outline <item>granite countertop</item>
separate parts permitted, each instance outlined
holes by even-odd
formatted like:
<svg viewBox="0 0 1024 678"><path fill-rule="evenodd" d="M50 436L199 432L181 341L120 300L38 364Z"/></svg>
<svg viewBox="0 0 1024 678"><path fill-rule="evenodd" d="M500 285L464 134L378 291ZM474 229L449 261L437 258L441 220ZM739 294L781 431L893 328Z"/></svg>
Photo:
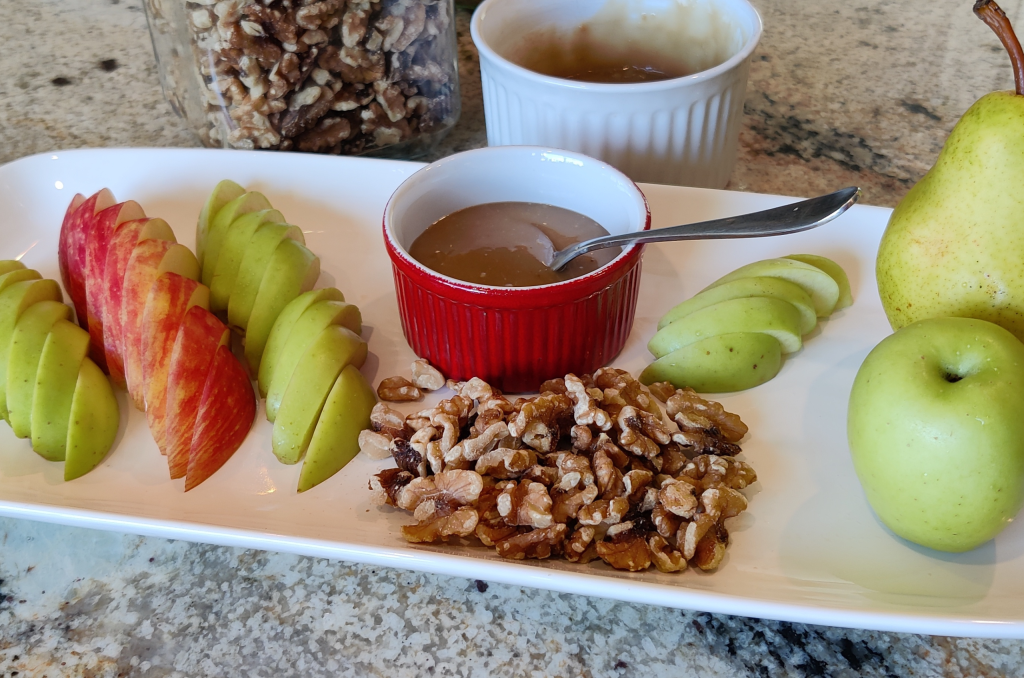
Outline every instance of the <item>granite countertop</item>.
<svg viewBox="0 0 1024 678"><path fill-rule="evenodd" d="M996 676L1024 674L1024 643L845 630L675 610L290 555L186 543L0 518L0 676L213 676L217 675L400 676L447 675L474 676ZM969 104L989 90L1010 88L1009 60L990 31L970 15L970 3L920 0L754 0L767 28L752 65L738 160L730 189L806 196L854 183L863 187L869 204L893 205L930 166L950 129ZM107 146L197 146L196 138L163 100L139 0L0 1L0 162L55 149ZM437 155L482 146L485 136L477 66L464 11L459 18L464 117ZM1024 26L1024 0L1003 0L1002 5L1018 26Z"/></svg>

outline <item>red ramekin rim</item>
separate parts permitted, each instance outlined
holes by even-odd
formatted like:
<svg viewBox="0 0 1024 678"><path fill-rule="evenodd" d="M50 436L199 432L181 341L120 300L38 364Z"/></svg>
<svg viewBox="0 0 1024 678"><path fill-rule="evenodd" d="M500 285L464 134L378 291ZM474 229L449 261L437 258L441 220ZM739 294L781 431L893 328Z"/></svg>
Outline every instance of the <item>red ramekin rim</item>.
<svg viewBox="0 0 1024 678"><path fill-rule="evenodd" d="M433 271L411 257L397 241L389 227L388 218L394 197L401 190L401 185L388 199L382 218L382 232L386 250L393 264L418 285L436 291L443 290L446 295L457 301L483 307L503 308L541 308L559 305L585 298L611 286L626 275L642 257L645 245L633 243L627 246L610 262L588 274L557 283L528 287L503 287L480 285L458 280ZM637 232L651 230L651 216L649 203L637 184L613 167L601 161L569 151L538 147L534 149L575 156L583 157L618 174L634 187L644 205L644 226ZM407 181L426 168L426 166L408 177ZM437 161L444 162L453 156Z"/></svg>

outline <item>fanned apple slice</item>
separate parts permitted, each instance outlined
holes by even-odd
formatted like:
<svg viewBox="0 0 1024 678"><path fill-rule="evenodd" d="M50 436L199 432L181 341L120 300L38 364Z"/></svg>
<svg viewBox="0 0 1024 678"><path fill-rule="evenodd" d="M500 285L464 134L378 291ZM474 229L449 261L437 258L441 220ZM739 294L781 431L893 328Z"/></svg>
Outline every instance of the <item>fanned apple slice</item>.
<svg viewBox="0 0 1024 678"><path fill-rule="evenodd" d="M241 445L253 424L256 410L256 399L251 383L244 367L226 346L217 349L203 390L194 428L185 477L185 492L189 491L207 479L221 467Z"/></svg>
<svg viewBox="0 0 1024 678"><path fill-rule="evenodd" d="M144 391L146 417L152 435L162 454L167 454L165 434L167 385L171 356L180 326L188 309L197 306L209 310L209 289L198 282L172 272L167 272L160 275L151 286L145 307L141 328L142 340L142 380Z"/></svg>
<svg viewBox="0 0 1024 678"><path fill-rule="evenodd" d="M8 287L16 283L41 279L41 275L33 269L22 268L20 269L15 269L0 275L0 292L2 292Z"/></svg>
<svg viewBox="0 0 1024 678"><path fill-rule="evenodd" d="M211 221L227 203L244 194L246 189L231 180L223 180L218 183L209 196L201 211L197 222L196 237L196 253L198 261L202 265L206 249L205 245Z"/></svg>
<svg viewBox="0 0 1024 678"><path fill-rule="evenodd" d="M179 329L172 351L167 383L165 436L170 478L180 478L186 475L192 445L194 428L205 386L217 349L228 345L230 330L210 312L198 306L193 306L187 311Z"/></svg>
<svg viewBox="0 0 1024 678"><path fill-rule="evenodd" d="M837 284L839 288L839 296L833 312L843 309L852 305L853 301L851 286L845 270L834 261L826 257L812 254L791 254L783 258L799 261L816 267L828 274Z"/></svg>
<svg viewBox="0 0 1024 678"><path fill-rule="evenodd" d="M106 370L104 331L104 304L108 291L108 284L104 276L108 251L112 236L119 225L127 221L145 218L145 213L139 204L134 201L126 201L107 208L95 214L91 228L85 234L85 254L86 261L84 277L88 330L91 336L90 357L101 369Z"/></svg>
<svg viewBox="0 0 1024 678"><path fill-rule="evenodd" d="M9 352L17 321L28 308L41 301L63 301L60 287L56 281L47 279L33 279L14 283L0 290L0 417L9 422L7 403L7 375ZM6 275L11 276L22 271L15 271Z"/></svg>
<svg viewBox="0 0 1024 678"><path fill-rule="evenodd" d="M71 403L65 459L64 480L69 481L85 475L101 462L114 444L119 424L119 407L111 385L106 376L94 362L86 357L81 364Z"/></svg>
<svg viewBox="0 0 1024 678"><path fill-rule="evenodd" d="M40 358L33 398L31 420L31 440L33 450L48 460L61 462L65 459L72 405L80 368L87 355L90 340L88 332L67 320L58 320L52 327L46 339Z"/></svg>
<svg viewBox="0 0 1024 678"><path fill-rule="evenodd" d="M212 283L224 240L231 225L238 217L253 212L272 209L270 202L259 192L248 192L226 203L217 213L210 223L206 234L202 264L202 282L209 287Z"/></svg>
<svg viewBox="0 0 1024 678"><path fill-rule="evenodd" d="M128 390L135 407L141 411L145 410L145 393L142 362L142 327L145 305L151 288L156 279L165 272L173 272L189 279L197 279L199 274L198 263L191 251L185 246L165 240L144 240L137 244L126 267L122 295L121 315L125 373Z"/></svg>
<svg viewBox="0 0 1024 678"><path fill-rule="evenodd" d="M736 279L702 291L671 309L659 322L658 329L663 328L675 321L705 307L734 298L755 297L772 297L782 299L793 304L802 315L801 332L806 334L812 331L817 324L817 315L811 298L802 287L785 279L773 277L756 276Z"/></svg>
<svg viewBox="0 0 1024 678"><path fill-rule="evenodd" d="M674 322L657 332L648 344L648 349L659 359L680 348L712 336L742 332L758 332L771 335L781 343L783 353L791 353L799 350L802 345L800 329L801 319L799 311L789 302L770 297L750 297L724 301L697 311Z"/></svg>
<svg viewBox="0 0 1024 678"><path fill-rule="evenodd" d="M8 356L7 389L6 399L10 423L15 435L22 439L31 436L31 421L32 403L40 357L47 337L54 323L60 320L70 320L71 308L61 302L45 300L32 305L25 310L17 321L12 337Z"/></svg>
<svg viewBox="0 0 1024 678"><path fill-rule="evenodd" d="M283 240L288 239L304 244L304 239L301 229L295 226L279 223L263 223L250 238L237 273L228 308L228 317L229 325L242 330L246 329L264 275L277 248Z"/></svg>
<svg viewBox="0 0 1024 678"><path fill-rule="evenodd" d="M839 297L839 286L828 274L815 266L791 259L777 258L754 262L735 270L711 284L709 288L716 287L738 278L760 276L784 278L800 286L811 296L818 317L826 317L833 312Z"/></svg>
<svg viewBox="0 0 1024 678"><path fill-rule="evenodd" d="M332 387L340 372L349 364L361 367L367 355L367 343L346 328L334 325L324 329L298 363L281 403L272 433L272 445L274 453L283 464L296 464L301 458L309 444L322 409Z"/></svg>
<svg viewBox="0 0 1024 678"><path fill-rule="evenodd" d="M294 240L286 239L279 244L272 257L260 285L246 329L244 352L251 374L257 374L264 349L275 321L286 306L299 295L312 289L320 275L320 260L301 243Z"/></svg>
<svg viewBox="0 0 1024 678"><path fill-rule="evenodd" d="M85 200L63 224L58 245L58 259L63 283L75 309L78 324L86 330L88 326L88 316L85 279L87 265L86 254L87 238L95 220L95 215L116 203L113 194L105 187Z"/></svg>
<svg viewBox="0 0 1024 678"><path fill-rule="evenodd" d="M778 340L771 335L753 332L744 332L713 336L680 348L662 357L647 367L638 378L644 385L664 381L670 382L677 388L689 387L701 393L719 393L745 390L766 382L777 375L782 365L782 351Z"/></svg>
<svg viewBox="0 0 1024 678"><path fill-rule="evenodd" d="M16 270L23 270L26 268L23 263L17 260L0 260L0 276Z"/></svg>
<svg viewBox="0 0 1024 678"><path fill-rule="evenodd" d="M324 288L303 293L290 302L278 316L269 335L260 363L258 379L260 395L266 397L280 361L280 356L291 334L295 323L308 307L320 301L344 301L344 295L337 288Z"/></svg>
<svg viewBox="0 0 1024 678"><path fill-rule="evenodd" d="M298 362L325 328L332 325L339 325L348 329L358 336L362 331L360 311L355 305L337 301L320 301L310 306L295 322L287 342L278 357L273 379L268 390L266 404L266 416L269 421L275 421L282 398Z"/></svg>
<svg viewBox="0 0 1024 678"><path fill-rule="evenodd" d="M120 223L111 236L103 275L106 291L106 297L102 306L104 329L104 352L109 375L114 384L123 388L127 386L124 370L124 351L122 310L125 273L129 261L136 246L139 242L150 239L169 241L173 243L176 239L171 227L162 219L154 217Z"/></svg>
<svg viewBox="0 0 1024 678"><path fill-rule="evenodd" d="M339 471L359 452L358 438L360 431L370 427L370 413L376 402L376 394L355 365L348 365L341 372L330 392L318 420L302 466L297 490L302 493L321 483Z"/></svg>
<svg viewBox="0 0 1024 678"><path fill-rule="evenodd" d="M236 288L236 278L250 240L262 223L283 221L283 215L276 210L266 209L242 215L229 225L223 237L220 252L210 286L211 292L211 310L216 313L228 310L230 299L234 296Z"/></svg>

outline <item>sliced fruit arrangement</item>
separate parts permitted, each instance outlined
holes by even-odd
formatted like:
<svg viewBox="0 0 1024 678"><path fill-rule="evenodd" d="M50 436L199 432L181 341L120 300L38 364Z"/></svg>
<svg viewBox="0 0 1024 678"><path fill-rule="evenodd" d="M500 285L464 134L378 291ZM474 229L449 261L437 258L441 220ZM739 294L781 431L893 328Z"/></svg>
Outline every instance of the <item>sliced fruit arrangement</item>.
<svg viewBox="0 0 1024 678"><path fill-rule="evenodd" d="M668 381L678 388L690 387L700 392L727 392L747 389L772 379L781 369L783 355L796 352L802 347L802 338L816 327L818 320L852 304L853 300L848 279L842 268L832 260L817 255L798 254L751 263L727 274L696 295L673 308L659 322L659 329L647 346L657 359L639 375L643 384Z"/></svg>
<svg viewBox="0 0 1024 678"><path fill-rule="evenodd" d="M306 247L301 229L285 222L283 215L272 207L265 196L224 180L212 192L197 223L197 245L202 282L210 287L209 310L223 319L242 340L245 361L258 382L260 395L267 397L267 419L273 423L273 453L285 464L295 464L304 458L298 490L303 492L331 477L358 452L358 432L369 424L369 414L377 398L359 370L367 356L367 343L361 338L362 320L358 307L345 302L342 292L334 288L312 290L320 274L320 260ZM191 459L178 452L168 433L167 447L172 473L191 472ZM226 436L239 433L240 425L223 418L217 421ZM174 407L202 409L198 392ZM165 426L169 433L180 425L168 416ZM212 331L206 338L209 347L219 340ZM171 374L169 380L185 378ZM195 348L182 352L197 353Z"/></svg>
<svg viewBox="0 0 1024 678"><path fill-rule="evenodd" d="M112 447L119 423L119 408L110 383L95 362L87 355L90 347L90 334L67 319L71 318L71 308L63 303L63 297L57 281L41 278L39 273L16 261L0 261L0 416L10 423L17 437L30 439L33 450L49 461L64 461L64 479L72 481L96 467Z"/></svg>
<svg viewBox="0 0 1024 678"><path fill-rule="evenodd" d="M110 191L105 188L89 198L74 197L62 225L60 259L62 279L75 306L78 323L86 332L84 345L96 364L108 371L114 384L126 388L135 407L144 412L159 450L168 455L172 478L186 477L186 491L209 477L237 450L255 419L256 397L244 367L227 348L230 333L226 325L209 312L211 290L199 281L202 269L193 252L177 242L174 233L164 220L146 217L141 207L133 201L116 203ZM40 373L46 357L45 350L40 361ZM95 373L88 369L90 379L95 380Z"/></svg>

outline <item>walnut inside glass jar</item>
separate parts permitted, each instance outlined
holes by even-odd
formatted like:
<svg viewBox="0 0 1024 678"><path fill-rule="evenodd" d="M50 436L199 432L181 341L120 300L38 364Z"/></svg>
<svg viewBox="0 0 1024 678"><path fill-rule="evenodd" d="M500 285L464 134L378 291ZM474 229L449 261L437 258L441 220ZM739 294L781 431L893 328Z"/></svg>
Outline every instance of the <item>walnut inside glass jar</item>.
<svg viewBox="0 0 1024 678"><path fill-rule="evenodd" d="M609 234L607 230L595 220L571 210L546 204L522 202L494 202L464 208L443 217L428 227L413 243L409 250L410 255L425 266L451 278L482 285L510 287L526 287L556 283L585 275L608 263L622 251L616 247L603 249L575 258L559 271L553 271L542 261L544 252L558 251L578 242Z"/></svg>

